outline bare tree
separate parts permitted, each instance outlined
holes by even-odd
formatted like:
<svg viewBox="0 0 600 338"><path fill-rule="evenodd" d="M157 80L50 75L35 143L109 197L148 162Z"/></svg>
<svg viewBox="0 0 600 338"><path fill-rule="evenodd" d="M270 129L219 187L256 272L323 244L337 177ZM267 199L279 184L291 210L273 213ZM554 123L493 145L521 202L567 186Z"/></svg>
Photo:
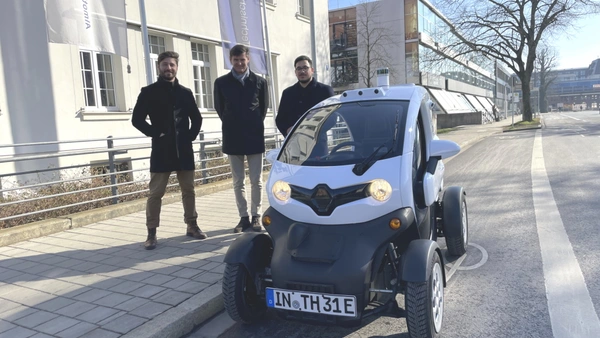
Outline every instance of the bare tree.
<svg viewBox="0 0 600 338"><path fill-rule="evenodd" d="M571 27L578 18L591 14L600 12L600 1L588 0L438 0L433 2L446 16L454 25L455 30L463 37L461 41L451 41L443 47L447 54L466 57L471 54L482 54L492 59L496 59L504 64L515 73L522 83L523 113L523 120L531 121L533 117L530 100L531 94L530 81L535 68L535 61L538 45L542 39Z"/></svg>
<svg viewBox="0 0 600 338"><path fill-rule="evenodd" d="M556 80L556 75L552 73L557 64L557 55L555 50L550 47L542 46L537 52L536 63L536 73L539 78L539 88L538 92L540 109L540 113L547 113L548 111L547 91L549 86Z"/></svg>
<svg viewBox="0 0 600 338"><path fill-rule="evenodd" d="M363 82L364 86L369 87L376 85L376 69L384 67L390 68L390 78L395 79L396 70L392 62L392 58L390 54L390 48L396 44L397 39L393 32L382 18L381 2L375 1L370 2L363 0L357 6L357 37L358 51L359 55L356 67L359 74L359 81Z"/></svg>

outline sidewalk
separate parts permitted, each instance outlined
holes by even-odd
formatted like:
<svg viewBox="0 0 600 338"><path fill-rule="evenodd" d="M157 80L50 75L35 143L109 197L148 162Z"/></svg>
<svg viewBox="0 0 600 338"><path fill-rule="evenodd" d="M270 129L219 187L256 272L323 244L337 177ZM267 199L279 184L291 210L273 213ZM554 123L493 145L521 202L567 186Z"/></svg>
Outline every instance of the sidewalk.
<svg viewBox="0 0 600 338"><path fill-rule="evenodd" d="M41 237L27 239L20 242L0 247L0 337L14 338L27 337L131 337L150 338L180 337L223 309L220 283L224 269L223 258L230 243L239 235L231 232L238 220L233 191L228 189L196 197L200 226L210 237L205 240L196 240L186 236L181 202L162 205L161 226L158 230L158 247L152 251L144 250L142 244L146 237L145 212L139 211ZM457 142L464 149L492 134L502 132L503 127L512 123L510 118L486 125L464 126L438 136ZM265 194L263 209L268 208L268 201Z"/></svg>

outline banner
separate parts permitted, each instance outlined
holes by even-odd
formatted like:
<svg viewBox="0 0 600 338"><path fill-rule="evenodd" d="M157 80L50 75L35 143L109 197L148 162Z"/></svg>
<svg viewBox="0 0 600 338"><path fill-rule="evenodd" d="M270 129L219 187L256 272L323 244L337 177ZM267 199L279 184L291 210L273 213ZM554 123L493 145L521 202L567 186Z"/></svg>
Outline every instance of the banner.
<svg viewBox="0 0 600 338"><path fill-rule="evenodd" d="M230 69L232 68L230 61L229 54L230 49L237 44L242 44L248 46L250 50L250 67L252 71L261 74L268 74L266 60L260 6L259 0L219 0L218 3L220 23L220 28L223 42L222 45L224 54L225 66Z"/></svg>
<svg viewBox="0 0 600 338"><path fill-rule="evenodd" d="M125 17L125 0L45 0L44 4L46 13L48 41L54 43L72 44L88 50L117 54L124 57L128 57L127 42L127 31Z"/></svg>

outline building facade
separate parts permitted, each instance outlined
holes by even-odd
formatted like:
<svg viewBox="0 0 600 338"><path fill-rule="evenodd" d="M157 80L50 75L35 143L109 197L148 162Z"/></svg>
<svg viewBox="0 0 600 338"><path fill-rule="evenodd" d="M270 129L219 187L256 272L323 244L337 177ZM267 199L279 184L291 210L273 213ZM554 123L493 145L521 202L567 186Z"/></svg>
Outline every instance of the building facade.
<svg viewBox="0 0 600 338"><path fill-rule="evenodd" d="M555 111L574 110L586 110L591 109L596 110L600 109L600 58L590 62L590 66L586 68L575 68L550 71L549 77L553 79L547 90L546 97L549 110ZM531 100L535 102L536 97ZM540 83L537 83L538 88Z"/></svg>
<svg viewBox="0 0 600 338"><path fill-rule="evenodd" d="M44 1L38 0L3 0L0 21L0 145L91 139L103 139L110 135L116 137L143 136L131 124L131 114L141 87L147 86L139 0L125 0L126 12L128 57L82 49L76 45L48 43ZM220 133L221 123L214 109L212 86L216 78L229 72L225 67L217 1L172 0L167 2L145 1L145 14L148 30L150 59L155 63L159 52L174 50L180 54L178 77L181 84L192 89L203 118L203 131ZM321 82L329 83L329 39L322 38L311 44L311 24L317 32L328 30L328 0L264 0L266 4L266 15L273 70L272 80L276 105L283 89L295 83L293 60L300 54L312 55L311 46L315 46L317 73ZM62 158L61 163L33 161L0 164L1 172L25 171L50 165L68 165L69 158ZM36 152L53 152L71 149L70 142L37 147ZM12 156L20 151L16 148L0 147L0 156ZM267 127L274 127L274 108L270 110L265 122ZM106 142L90 142L89 147L106 147ZM149 155L147 149L144 154L129 154L133 157ZM311 22L312 5L314 3L314 22ZM90 155L89 162L102 160ZM151 78L157 79L155 66ZM140 142L149 142L148 138L140 138Z"/></svg>
<svg viewBox="0 0 600 338"><path fill-rule="evenodd" d="M502 67L487 58L473 56L469 58L453 57L447 54L440 46L448 45L460 38L455 34L451 23L427 0L380 0L329 11L329 28L331 55L331 80L335 90L339 92L348 89L373 85L377 68L384 67L390 68L390 84L414 83L425 86L429 91L435 102L438 115L438 127L447 127L460 124L485 123L510 109L509 101L512 91L509 73Z"/></svg>

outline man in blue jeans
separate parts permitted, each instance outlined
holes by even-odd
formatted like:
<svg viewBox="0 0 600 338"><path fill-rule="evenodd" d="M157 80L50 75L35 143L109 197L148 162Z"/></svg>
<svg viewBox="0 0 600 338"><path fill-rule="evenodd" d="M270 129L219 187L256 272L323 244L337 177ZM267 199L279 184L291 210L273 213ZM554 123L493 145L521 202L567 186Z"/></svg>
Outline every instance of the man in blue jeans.
<svg viewBox="0 0 600 338"><path fill-rule="evenodd" d="M248 47L241 45L235 45L230 51L231 72L216 79L214 85L214 106L222 122L223 152L228 155L232 173L234 191L240 219L233 232L237 233L248 230L261 231L260 215L262 211L262 181L263 155L265 151L264 132L264 122L267 112L269 97L266 79L257 75L249 69L250 56ZM251 202L249 215L245 191L245 176L244 157L247 161L251 186Z"/></svg>

